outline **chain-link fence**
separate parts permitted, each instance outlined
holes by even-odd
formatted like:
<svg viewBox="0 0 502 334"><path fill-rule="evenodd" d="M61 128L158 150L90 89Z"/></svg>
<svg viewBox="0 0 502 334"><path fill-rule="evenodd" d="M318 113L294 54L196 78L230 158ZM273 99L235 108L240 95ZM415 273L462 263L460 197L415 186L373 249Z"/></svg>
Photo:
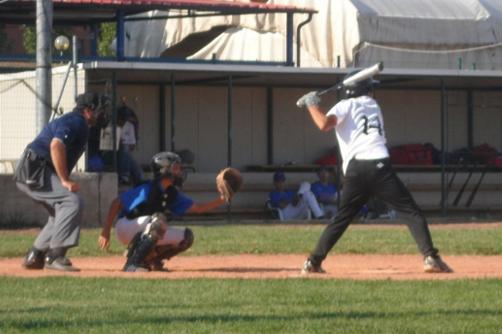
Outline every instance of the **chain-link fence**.
<svg viewBox="0 0 502 334"><path fill-rule="evenodd" d="M36 81L36 75L35 71L0 75L0 173L12 173L16 162L25 147L36 135L37 112L36 107L37 102ZM84 90L85 73L81 68L77 72L77 84L73 70L69 71L67 66L53 68L52 77L52 112L51 119L65 112L71 111L74 106L74 88L76 83L80 90Z"/></svg>

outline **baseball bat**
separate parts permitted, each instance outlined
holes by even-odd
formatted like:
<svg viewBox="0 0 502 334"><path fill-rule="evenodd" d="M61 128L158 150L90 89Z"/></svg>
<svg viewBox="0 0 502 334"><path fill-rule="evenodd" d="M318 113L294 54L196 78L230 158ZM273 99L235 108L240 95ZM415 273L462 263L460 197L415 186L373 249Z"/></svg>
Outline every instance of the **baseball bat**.
<svg viewBox="0 0 502 334"><path fill-rule="evenodd" d="M380 62L376 64L369 67L365 68L351 76L343 80L342 83L338 83L322 91L318 91L317 95L320 96L325 94L333 90L339 89L345 86L350 86L367 79L375 75L376 75L382 71L384 67L383 62Z"/></svg>

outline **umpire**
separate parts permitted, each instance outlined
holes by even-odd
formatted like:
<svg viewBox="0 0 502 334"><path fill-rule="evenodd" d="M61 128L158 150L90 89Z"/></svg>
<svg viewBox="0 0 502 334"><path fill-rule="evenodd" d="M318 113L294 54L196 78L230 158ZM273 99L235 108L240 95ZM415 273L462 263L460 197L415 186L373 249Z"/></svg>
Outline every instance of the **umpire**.
<svg viewBox="0 0 502 334"><path fill-rule="evenodd" d="M96 123L97 115L103 105L104 99L95 93L88 92L78 96L74 110L48 123L31 143L27 145L15 172L14 179L19 189L45 208L49 214L48 221L39 234L24 260L23 266L27 269L40 269L44 268L63 271L79 271L66 256L67 249L78 245L83 209L82 198L78 196L79 184L70 179L70 173L83 153L87 144L89 128Z"/></svg>
<svg viewBox="0 0 502 334"><path fill-rule="evenodd" d="M452 271L444 261L438 256L438 250L434 248L427 222L423 214L404 185L398 177L390 164L389 154L387 149L382 112L378 104L370 95L376 81L370 78L344 88L344 99L339 102L326 113L320 107L320 96L315 92L311 92L300 98L297 102L297 106L301 108L307 108L314 122L321 131L335 130L343 162L344 179L339 211L333 221L325 228L314 250L304 264L301 273L324 273L321 264L329 252L343 234L355 216L372 195L381 199L391 208L404 215L406 219L408 227L424 258L424 272L448 272ZM352 72L347 77L356 73Z"/></svg>

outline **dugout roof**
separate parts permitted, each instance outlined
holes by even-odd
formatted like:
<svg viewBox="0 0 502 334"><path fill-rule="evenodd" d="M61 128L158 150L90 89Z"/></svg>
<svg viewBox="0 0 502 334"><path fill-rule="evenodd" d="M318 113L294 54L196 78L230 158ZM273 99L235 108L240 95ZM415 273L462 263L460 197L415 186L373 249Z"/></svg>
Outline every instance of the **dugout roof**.
<svg viewBox="0 0 502 334"><path fill-rule="evenodd" d="M103 61L86 62L83 68L87 70L89 80L100 80L109 79L111 73L115 72L118 83L142 84L155 84L170 83L172 74L175 74L176 85L227 85L228 77L232 75L232 84L236 86L259 86L313 88L326 88L334 84L353 69L313 68L299 68L279 66L226 64L172 63L126 62ZM437 70L399 69L386 69L377 77L381 82L380 88L405 89L441 89L443 83L447 89L502 90L502 71L474 70Z"/></svg>

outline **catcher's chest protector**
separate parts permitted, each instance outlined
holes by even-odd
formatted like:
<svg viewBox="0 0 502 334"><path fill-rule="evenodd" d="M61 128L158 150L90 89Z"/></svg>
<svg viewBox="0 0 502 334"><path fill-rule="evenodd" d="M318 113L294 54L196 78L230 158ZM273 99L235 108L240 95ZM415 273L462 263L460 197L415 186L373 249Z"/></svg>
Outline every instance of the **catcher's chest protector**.
<svg viewBox="0 0 502 334"><path fill-rule="evenodd" d="M141 203L128 214L127 218L131 219L136 218L141 216L152 215L157 212L161 212L164 213L169 211L169 205L173 203L178 195L178 191L175 186L169 186L166 190L162 191L160 187L158 182L155 180L151 182L150 191L147 198L146 202Z"/></svg>

